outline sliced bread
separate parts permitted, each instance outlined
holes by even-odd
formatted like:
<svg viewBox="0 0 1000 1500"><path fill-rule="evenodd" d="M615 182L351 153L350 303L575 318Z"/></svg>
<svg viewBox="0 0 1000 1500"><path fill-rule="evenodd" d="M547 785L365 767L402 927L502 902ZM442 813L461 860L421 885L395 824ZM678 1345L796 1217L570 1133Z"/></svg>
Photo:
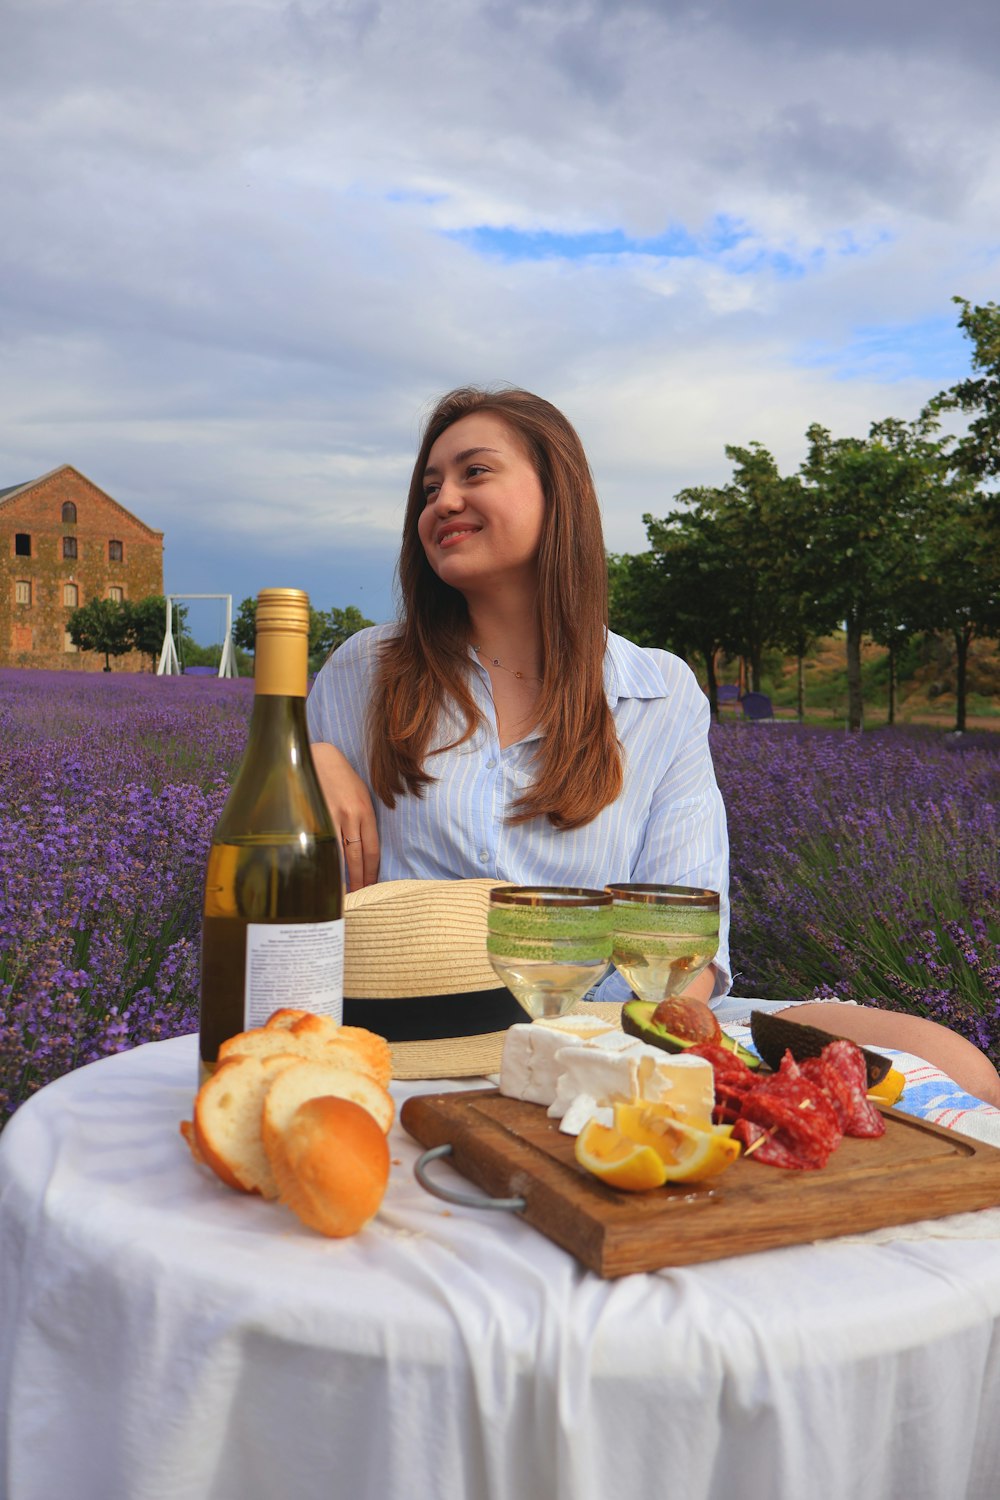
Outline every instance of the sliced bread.
<svg viewBox="0 0 1000 1500"><path fill-rule="evenodd" d="M260 1057L250 1055L235 1056L220 1064L214 1074L201 1087L195 1101L192 1150L230 1187L272 1199L278 1196L278 1188L262 1141L261 1124L264 1099L273 1083L286 1070L301 1062L293 1053Z"/></svg>

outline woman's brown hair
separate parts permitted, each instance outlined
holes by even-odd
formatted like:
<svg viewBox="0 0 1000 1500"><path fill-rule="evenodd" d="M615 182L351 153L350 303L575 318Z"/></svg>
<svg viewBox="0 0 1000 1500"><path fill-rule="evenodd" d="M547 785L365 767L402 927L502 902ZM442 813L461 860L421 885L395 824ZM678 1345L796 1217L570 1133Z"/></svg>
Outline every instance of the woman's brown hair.
<svg viewBox="0 0 1000 1500"><path fill-rule="evenodd" d="M442 397L429 417L411 478L398 571L403 610L400 631L382 647L369 716L369 763L373 790L390 808L405 791L418 796L433 777L424 764L446 703L466 727L445 749L467 741L482 717L469 690L469 624L465 597L438 577L427 560L416 526L425 504L424 475L431 447L450 425L473 412L489 412L502 420L523 445L538 475L546 501L538 557L538 607L541 630L542 678L536 722L542 736L538 743L535 783L514 804L510 821L519 823L544 814L557 829L585 825L620 794L623 780L622 755L602 681L607 624L607 569L598 502L587 458L576 431L554 405L518 388L490 391L466 386Z"/></svg>

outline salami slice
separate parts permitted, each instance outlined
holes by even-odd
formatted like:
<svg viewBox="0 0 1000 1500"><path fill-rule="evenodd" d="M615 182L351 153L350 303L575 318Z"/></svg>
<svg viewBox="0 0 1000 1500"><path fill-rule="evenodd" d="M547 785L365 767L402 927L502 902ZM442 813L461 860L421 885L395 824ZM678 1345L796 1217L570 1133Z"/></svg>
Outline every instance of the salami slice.
<svg viewBox="0 0 1000 1500"><path fill-rule="evenodd" d="M867 1070L862 1051L850 1040L838 1040L827 1045L817 1061L822 1065L827 1081L823 1085L832 1096L835 1089L844 1113L842 1122L844 1133L849 1136L874 1138L885 1134L885 1123L880 1111L867 1096Z"/></svg>
<svg viewBox="0 0 1000 1500"><path fill-rule="evenodd" d="M797 1154L780 1138L780 1134L771 1136L760 1126L744 1118L738 1118L733 1126L732 1136L743 1144L745 1153L752 1153L753 1157L764 1164L794 1170L808 1170L820 1165Z"/></svg>
<svg viewBox="0 0 1000 1500"><path fill-rule="evenodd" d="M823 1167L842 1138L842 1131L833 1106L823 1089L801 1074L797 1064L792 1063L791 1068L765 1079L743 1100L740 1116L773 1132L772 1139L777 1139L810 1167Z"/></svg>

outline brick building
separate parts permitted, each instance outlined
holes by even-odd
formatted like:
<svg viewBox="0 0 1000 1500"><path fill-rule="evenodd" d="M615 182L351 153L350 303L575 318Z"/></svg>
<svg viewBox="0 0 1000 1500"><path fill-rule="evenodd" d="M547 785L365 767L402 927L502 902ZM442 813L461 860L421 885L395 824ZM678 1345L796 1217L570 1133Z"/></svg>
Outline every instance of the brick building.
<svg viewBox="0 0 1000 1500"><path fill-rule="evenodd" d="M163 593L163 532L150 528L68 464L33 480L0 490L0 665L100 671L104 658L96 652L78 652L68 637L66 622L73 609L97 597L135 600ZM115 662L123 670L138 670L149 663L138 653L130 653Z"/></svg>

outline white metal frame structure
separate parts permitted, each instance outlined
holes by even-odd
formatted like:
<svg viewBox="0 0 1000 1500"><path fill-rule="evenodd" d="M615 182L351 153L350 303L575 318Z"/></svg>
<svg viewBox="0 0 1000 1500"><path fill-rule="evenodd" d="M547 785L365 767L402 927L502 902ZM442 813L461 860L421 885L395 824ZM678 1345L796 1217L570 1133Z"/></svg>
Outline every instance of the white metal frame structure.
<svg viewBox="0 0 1000 1500"><path fill-rule="evenodd" d="M219 677L238 677L232 637L232 594L176 594L166 596L166 622L165 635L157 667L157 675L180 675L181 671L173 636L173 605L175 600L214 599L226 600L226 625L218 672Z"/></svg>

